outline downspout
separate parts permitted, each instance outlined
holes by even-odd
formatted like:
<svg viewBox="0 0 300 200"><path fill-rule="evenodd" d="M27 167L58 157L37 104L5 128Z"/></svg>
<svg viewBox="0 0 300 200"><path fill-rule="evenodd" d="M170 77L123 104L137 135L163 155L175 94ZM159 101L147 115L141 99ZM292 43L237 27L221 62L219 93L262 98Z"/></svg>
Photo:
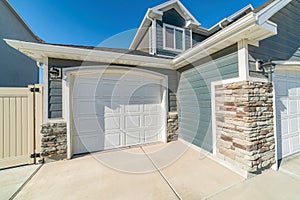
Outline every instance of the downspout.
<svg viewBox="0 0 300 200"><path fill-rule="evenodd" d="M150 54L153 53L151 54L156 55L156 45L155 36L156 30L154 26L154 24L155 20L148 16L148 15L147 13L146 18L151 21L151 30L152 28L151 34L152 32L151 36L148 36L152 38L151 41L152 43L151 48L153 49L150 49Z"/></svg>

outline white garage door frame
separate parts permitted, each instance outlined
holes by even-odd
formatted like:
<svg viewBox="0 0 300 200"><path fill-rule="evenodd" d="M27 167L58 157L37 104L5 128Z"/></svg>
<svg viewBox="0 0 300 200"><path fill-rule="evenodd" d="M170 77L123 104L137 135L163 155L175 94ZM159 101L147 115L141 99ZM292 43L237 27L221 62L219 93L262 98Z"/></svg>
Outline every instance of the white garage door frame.
<svg viewBox="0 0 300 200"><path fill-rule="evenodd" d="M108 72L113 73L122 73L129 72L136 75L144 77L153 77L161 79L161 83L163 88L164 88L163 93L162 104L163 106L162 113L164 121L163 122L163 127L161 141L165 143L167 142L167 125L168 103L168 76L155 72L147 70L136 68L120 66L110 66L105 65L101 66L87 66L73 67L65 69L63 73L62 87L63 103L63 117L67 123L67 159L71 159L73 155L73 148L72 123L71 125L72 119L72 108L71 101L70 97L72 97L72 85L73 87L72 78L73 76L87 74Z"/></svg>
<svg viewBox="0 0 300 200"><path fill-rule="evenodd" d="M277 122L278 118L277 113L278 106L279 106L277 102L277 95L276 93L279 88L276 87L276 82L275 84L276 78L276 73L286 72L290 71L293 72L297 71L296 72L300 73L300 62L296 61L277 61L279 62L274 61L275 64L276 62L276 67L274 76L275 76L273 81L274 85L274 93L273 97L274 107L274 133L275 137L276 163L276 169L278 169L280 163L277 161L285 158L281 156L279 151L282 147L281 146L282 144L280 143L281 139L281 134L280 136L281 133L277 131L278 126Z"/></svg>

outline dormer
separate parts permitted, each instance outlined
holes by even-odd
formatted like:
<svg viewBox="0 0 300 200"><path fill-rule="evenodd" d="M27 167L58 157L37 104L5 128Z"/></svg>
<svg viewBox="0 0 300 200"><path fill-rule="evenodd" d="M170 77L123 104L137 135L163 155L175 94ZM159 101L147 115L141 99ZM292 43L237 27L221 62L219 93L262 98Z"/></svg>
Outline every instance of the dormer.
<svg viewBox="0 0 300 200"><path fill-rule="evenodd" d="M158 55L162 56L173 57L186 50L192 47L196 43L201 41L207 37L205 36L194 32L193 30L199 28L200 24L185 7L179 0L172 0L162 4L149 9L148 10L136 34L130 47L130 49L135 50L141 50L153 55Z"/></svg>

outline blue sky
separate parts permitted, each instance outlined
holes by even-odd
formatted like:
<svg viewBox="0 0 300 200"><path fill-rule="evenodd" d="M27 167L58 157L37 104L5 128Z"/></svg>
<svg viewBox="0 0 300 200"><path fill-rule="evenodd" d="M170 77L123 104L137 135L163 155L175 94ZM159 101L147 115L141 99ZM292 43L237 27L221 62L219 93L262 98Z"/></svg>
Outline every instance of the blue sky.
<svg viewBox="0 0 300 200"><path fill-rule="evenodd" d="M115 47L122 48L128 48L132 39L144 16L148 8L158 5L166 1L166 0L98 0L8 0L11 4L32 29L34 33L49 43L70 44L97 46ZM232 14L247 5L251 4L256 8L262 4L267 0L232 0L228 1L220 0L203 1L197 0L180 0L194 16L201 23L203 27L209 28L224 18Z"/></svg>

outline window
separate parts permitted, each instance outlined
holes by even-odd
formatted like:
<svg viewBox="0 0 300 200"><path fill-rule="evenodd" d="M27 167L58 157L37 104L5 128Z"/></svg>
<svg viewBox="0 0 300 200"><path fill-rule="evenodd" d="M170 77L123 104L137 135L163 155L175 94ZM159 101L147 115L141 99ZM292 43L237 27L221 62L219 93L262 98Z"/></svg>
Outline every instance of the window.
<svg viewBox="0 0 300 200"><path fill-rule="evenodd" d="M183 51L185 49L184 44L184 29L183 29L173 26L165 24L164 25L164 49L179 51Z"/></svg>

